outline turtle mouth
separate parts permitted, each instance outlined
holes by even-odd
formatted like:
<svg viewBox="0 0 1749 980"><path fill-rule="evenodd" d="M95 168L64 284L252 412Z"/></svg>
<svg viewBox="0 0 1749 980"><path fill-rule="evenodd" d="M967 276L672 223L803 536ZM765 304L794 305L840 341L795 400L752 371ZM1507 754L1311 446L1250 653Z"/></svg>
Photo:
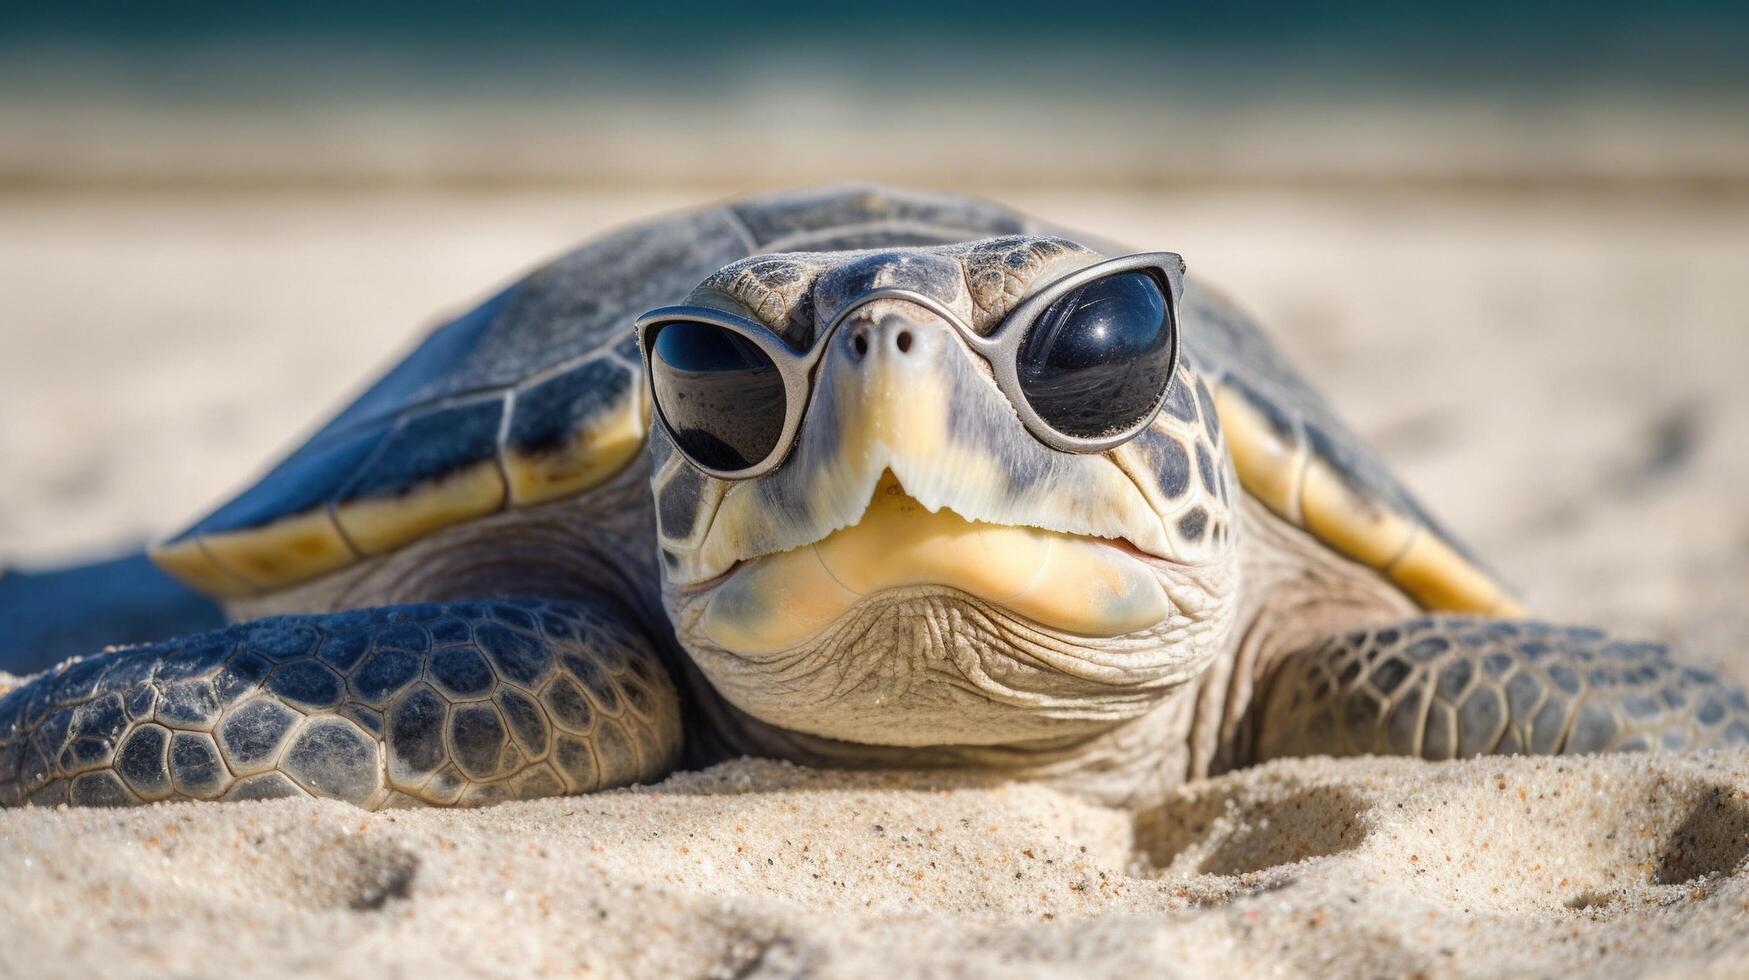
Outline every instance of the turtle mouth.
<svg viewBox="0 0 1749 980"><path fill-rule="evenodd" d="M1040 626L1063 633L1091 637L1114 637L1151 628L1170 616L1173 607L1152 564L1160 561L1127 540L1100 538L1027 526L1005 525L969 520L946 507L932 511L907 493L891 472L884 474L860 520L805 546L736 562L722 574L688 588L688 593L710 592L699 626L712 643L736 654L769 654L805 644L859 605L879 595L901 589L936 588L963 593Z"/></svg>

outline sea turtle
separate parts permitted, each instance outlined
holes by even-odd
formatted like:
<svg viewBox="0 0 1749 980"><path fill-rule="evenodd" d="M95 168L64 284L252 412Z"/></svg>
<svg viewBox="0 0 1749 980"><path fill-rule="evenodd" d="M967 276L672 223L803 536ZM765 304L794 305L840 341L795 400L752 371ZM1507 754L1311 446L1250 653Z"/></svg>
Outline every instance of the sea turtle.
<svg viewBox="0 0 1749 980"><path fill-rule="evenodd" d="M441 327L266 476L143 559L0 579L0 624L16 644L7 667L37 669L98 630L135 644L63 663L0 700L0 804L104 804L316 794L365 805L474 804L651 782L676 767L746 753L826 766L957 767L1046 782L1114 804L1145 804L1183 780L1283 755L1381 753L1444 759L1481 754L1696 748L1749 740L1743 692L1652 645L1526 619L1501 581L1436 523L1249 320L1166 253L1138 253L973 199L854 187L759 197L639 224L581 246Z"/></svg>

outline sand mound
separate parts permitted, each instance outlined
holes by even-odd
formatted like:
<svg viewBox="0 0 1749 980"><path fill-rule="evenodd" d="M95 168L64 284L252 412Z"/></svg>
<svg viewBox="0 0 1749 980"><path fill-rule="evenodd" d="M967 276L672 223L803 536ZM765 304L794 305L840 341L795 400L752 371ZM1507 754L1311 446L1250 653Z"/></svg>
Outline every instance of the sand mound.
<svg viewBox="0 0 1749 980"><path fill-rule="evenodd" d="M973 786L916 774L830 774L747 760L633 791L505 805L486 810L365 813L337 803L306 801L0 813L0 913L13 927L0 959L7 975L331 973L374 977L416 973L782 976L1000 972L1386 974L1688 973L1700 964L1726 974L1748 969L1749 751L1714 755L1488 759L1437 765L1395 759L1274 763L1188 788L1161 808L1138 815L1090 805L1032 785Z"/></svg>

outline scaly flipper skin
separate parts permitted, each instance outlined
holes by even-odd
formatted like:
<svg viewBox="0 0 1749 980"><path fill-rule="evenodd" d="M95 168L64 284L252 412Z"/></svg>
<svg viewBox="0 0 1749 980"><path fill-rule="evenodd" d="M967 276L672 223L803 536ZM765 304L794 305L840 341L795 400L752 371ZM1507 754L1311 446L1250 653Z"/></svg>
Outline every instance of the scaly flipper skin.
<svg viewBox="0 0 1749 980"><path fill-rule="evenodd" d="M1431 615L1384 628L1346 632L1286 658L1269 683L1259 717L1258 759L1310 755L1391 754L1439 760L1490 754L1572 754L1653 749L1688 750L1749 743L1749 704L1743 691L1705 670L1675 662L1661 643L1616 641L1597 629L1556 627L1542 622Z"/></svg>
<svg viewBox="0 0 1749 980"><path fill-rule="evenodd" d="M607 610L580 603L511 599L476 603L403 605L324 615L283 616L90 657L43 676L0 699L0 805L71 803L77 805L124 804L180 799L245 799L295 795L333 797L371 808L418 803L453 805L591 791L661 778L674 766L681 748L679 705L674 687L647 640Z"/></svg>

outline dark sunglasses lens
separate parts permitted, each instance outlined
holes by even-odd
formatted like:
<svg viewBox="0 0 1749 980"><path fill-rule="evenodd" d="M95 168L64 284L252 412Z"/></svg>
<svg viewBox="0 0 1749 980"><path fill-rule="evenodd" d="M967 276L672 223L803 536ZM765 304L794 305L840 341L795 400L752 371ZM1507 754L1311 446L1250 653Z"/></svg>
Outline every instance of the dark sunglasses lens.
<svg viewBox="0 0 1749 980"><path fill-rule="evenodd" d="M1144 272L1122 272L1082 284L1056 301L1034 322L1020 346L1017 368L1020 387L1034 411L1055 430L1072 437L1099 438L1129 429L1155 409L1170 383L1175 339L1167 301L1156 277Z"/></svg>
<svg viewBox="0 0 1749 980"><path fill-rule="evenodd" d="M768 458L777 447L785 419L785 385L777 366L760 348L736 332L707 322L679 321L660 325L650 346L654 400L682 452L696 462L714 470L731 471L749 468Z"/></svg>

